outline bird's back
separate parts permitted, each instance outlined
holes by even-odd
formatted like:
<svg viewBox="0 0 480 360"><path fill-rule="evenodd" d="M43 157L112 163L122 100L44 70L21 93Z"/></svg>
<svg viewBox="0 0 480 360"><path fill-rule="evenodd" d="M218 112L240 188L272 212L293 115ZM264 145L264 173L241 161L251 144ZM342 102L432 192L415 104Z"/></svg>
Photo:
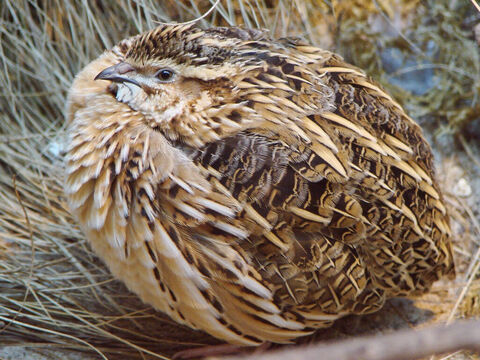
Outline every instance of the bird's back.
<svg viewBox="0 0 480 360"><path fill-rule="evenodd" d="M260 271L261 277L275 288L275 302L305 321L308 326L325 326L330 315L334 318L343 314L372 312L380 308L386 298L423 293L442 275L454 273L448 217L434 175L432 152L420 128L386 92L360 70L346 63L337 55L285 39L276 51L266 56L267 69L242 81L255 85L249 95L242 94L242 101L255 100L250 106L261 108L265 117L291 117L298 129L280 124L269 129L253 128L209 145L194 154L195 162L207 169L236 198L251 205L257 214L270 223L272 230L268 237L252 235L249 239L238 244Z"/></svg>

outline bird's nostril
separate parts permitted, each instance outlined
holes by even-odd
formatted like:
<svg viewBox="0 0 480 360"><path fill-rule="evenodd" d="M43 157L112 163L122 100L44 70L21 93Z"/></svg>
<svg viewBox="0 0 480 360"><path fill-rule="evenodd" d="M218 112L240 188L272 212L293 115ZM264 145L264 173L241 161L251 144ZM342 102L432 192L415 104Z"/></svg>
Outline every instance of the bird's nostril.
<svg viewBox="0 0 480 360"><path fill-rule="evenodd" d="M122 75L135 70L135 68L131 65L125 62L121 62L115 66L117 73Z"/></svg>

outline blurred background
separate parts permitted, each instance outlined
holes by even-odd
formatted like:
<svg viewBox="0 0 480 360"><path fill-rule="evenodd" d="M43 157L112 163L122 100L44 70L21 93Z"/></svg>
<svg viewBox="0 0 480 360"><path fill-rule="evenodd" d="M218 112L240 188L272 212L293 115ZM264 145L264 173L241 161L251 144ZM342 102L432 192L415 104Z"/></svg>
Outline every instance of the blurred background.
<svg viewBox="0 0 480 360"><path fill-rule="evenodd" d="M142 303L121 284L113 280L107 270L91 251L67 211L62 192L62 155L64 147L64 111L66 95L75 73L121 39L155 27L160 22L183 22L198 18L212 7L214 0L118 0L112 1L62 0L0 0L0 359L150 359L167 357L179 350L217 342L206 335L179 326ZM346 338L359 334L386 332L399 328L420 327L433 323L480 316L480 64L479 59L480 13L469 0L222 0L211 13L198 22L201 27L238 25L269 30L273 37L299 37L313 44L336 52L380 82L423 128L435 151L437 172L450 212L458 274L455 281L438 282L429 294L414 300L393 299L379 313L359 318L346 318L331 328L299 341L308 342ZM437 358L479 359L472 354L456 353Z"/></svg>

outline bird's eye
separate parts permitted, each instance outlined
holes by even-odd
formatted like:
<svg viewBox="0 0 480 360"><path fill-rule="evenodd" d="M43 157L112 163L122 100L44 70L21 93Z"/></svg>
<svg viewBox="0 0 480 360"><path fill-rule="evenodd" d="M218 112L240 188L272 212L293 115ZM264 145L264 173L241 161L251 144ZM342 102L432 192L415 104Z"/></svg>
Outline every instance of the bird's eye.
<svg viewBox="0 0 480 360"><path fill-rule="evenodd" d="M173 79L175 74L173 70L166 68L162 69L160 69L156 74L156 76L160 81L165 82L169 82Z"/></svg>

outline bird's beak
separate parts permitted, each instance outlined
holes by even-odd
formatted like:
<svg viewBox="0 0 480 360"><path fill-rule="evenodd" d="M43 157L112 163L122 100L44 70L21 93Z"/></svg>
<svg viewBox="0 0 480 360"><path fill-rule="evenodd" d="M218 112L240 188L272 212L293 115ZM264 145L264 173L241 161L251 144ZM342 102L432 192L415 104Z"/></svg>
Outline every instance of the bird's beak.
<svg viewBox="0 0 480 360"><path fill-rule="evenodd" d="M141 85L133 78L136 73L135 68L131 65L125 62L121 62L117 64L106 68L97 75L94 80L102 79L103 80L109 80L115 82L128 82L138 86Z"/></svg>

